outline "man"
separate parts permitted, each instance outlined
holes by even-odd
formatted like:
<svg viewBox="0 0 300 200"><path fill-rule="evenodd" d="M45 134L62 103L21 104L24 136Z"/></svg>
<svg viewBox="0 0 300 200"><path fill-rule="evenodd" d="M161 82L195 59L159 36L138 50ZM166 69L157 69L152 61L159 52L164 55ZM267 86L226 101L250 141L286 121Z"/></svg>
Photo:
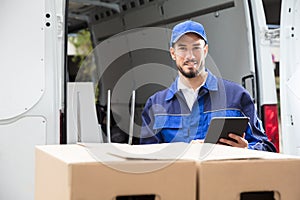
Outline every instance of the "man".
<svg viewBox="0 0 300 200"><path fill-rule="evenodd" d="M188 142L200 140L201 141L205 138L210 121L214 117L227 116L231 117L248 116L249 120L248 128L242 137L232 134L228 136L235 140L220 139L219 142L230 146L260 150L271 151L276 151L275 147L267 138L263 130L261 122L257 117L254 104L249 94L244 88L237 84L214 76L209 70L205 68L205 58L208 52L208 46L206 34L202 25L196 22L188 20L177 25L173 29L170 44L170 53L172 58L175 62L178 69L178 76L174 83L167 89L156 93L148 99L143 111L142 116L143 125L141 131L141 144L172 142Z"/></svg>

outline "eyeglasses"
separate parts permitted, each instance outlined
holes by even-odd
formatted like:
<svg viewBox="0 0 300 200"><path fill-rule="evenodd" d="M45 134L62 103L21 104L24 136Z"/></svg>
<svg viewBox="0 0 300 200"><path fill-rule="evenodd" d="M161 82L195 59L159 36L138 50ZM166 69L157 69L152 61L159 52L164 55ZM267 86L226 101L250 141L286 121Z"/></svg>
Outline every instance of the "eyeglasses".
<svg viewBox="0 0 300 200"><path fill-rule="evenodd" d="M183 45L181 46L176 47L175 50L175 54L183 57L191 54L195 56L196 55L202 54L201 53L203 49L204 49L206 45L205 44L203 45L198 45L191 47L193 48L188 48L188 47Z"/></svg>

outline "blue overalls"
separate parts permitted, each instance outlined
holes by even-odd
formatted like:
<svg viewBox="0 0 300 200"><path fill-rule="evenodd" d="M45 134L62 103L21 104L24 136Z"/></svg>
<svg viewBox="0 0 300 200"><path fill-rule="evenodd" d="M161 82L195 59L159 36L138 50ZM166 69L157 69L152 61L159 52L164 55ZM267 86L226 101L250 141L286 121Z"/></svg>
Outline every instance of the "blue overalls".
<svg viewBox="0 0 300 200"><path fill-rule="evenodd" d="M245 138L249 143L248 148L252 149L270 151L276 151L275 147L268 139L264 132L260 119L257 117L254 104L248 92L241 86L235 83L216 77L207 69L208 75L205 84L200 88L198 96L191 110L189 108L181 91L178 91L177 87L178 77L169 88L158 92L151 96L147 101L142 114L142 119L143 123L140 138L140 144L179 142L185 142L189 143L192 140L205 138L210 122L213 117L222 117L226 116L231 117L246 116L250 118Z"/></svg>

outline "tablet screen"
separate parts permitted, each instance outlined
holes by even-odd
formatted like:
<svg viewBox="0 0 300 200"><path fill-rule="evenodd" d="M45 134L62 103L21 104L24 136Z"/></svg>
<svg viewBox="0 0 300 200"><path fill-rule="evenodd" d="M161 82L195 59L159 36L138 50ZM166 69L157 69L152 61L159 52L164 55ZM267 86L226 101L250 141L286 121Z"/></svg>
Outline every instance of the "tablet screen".
<svg viewBox="0 0 300 200"><path fill-rule="evenodd" d="M216 144L220 138L226 138L224 139L234 140L230 138L229 139L228 134L231 133L236 134L243 137L243 133L246 131L249 120L249 118L247 117L216 117L211 120L206 137L204 141L206 143L211 143Z"/></svg>

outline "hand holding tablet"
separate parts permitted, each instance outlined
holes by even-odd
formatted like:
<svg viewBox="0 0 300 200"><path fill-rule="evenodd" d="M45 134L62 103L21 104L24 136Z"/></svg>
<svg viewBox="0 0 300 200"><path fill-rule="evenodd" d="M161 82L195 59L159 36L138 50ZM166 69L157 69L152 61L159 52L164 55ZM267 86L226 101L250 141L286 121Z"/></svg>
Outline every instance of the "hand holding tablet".
<svg viewBox="0 0 300 200"><path fill-rule="evenodd" d="M206 143L212 143L214 144L219 143L221 138L225 139L226 143L223 143L231 146L244 147L243 145L247 145L247 141L243 138L244 134L245 130L246 131L249 120L249 118L245 117L214 117L216 118L212 118L206 137L204 141ZM234 134L238 136L238 137L232 135L230 138L229 134ZM232 138L236 138L236 140L234 139Z"/></svg>

